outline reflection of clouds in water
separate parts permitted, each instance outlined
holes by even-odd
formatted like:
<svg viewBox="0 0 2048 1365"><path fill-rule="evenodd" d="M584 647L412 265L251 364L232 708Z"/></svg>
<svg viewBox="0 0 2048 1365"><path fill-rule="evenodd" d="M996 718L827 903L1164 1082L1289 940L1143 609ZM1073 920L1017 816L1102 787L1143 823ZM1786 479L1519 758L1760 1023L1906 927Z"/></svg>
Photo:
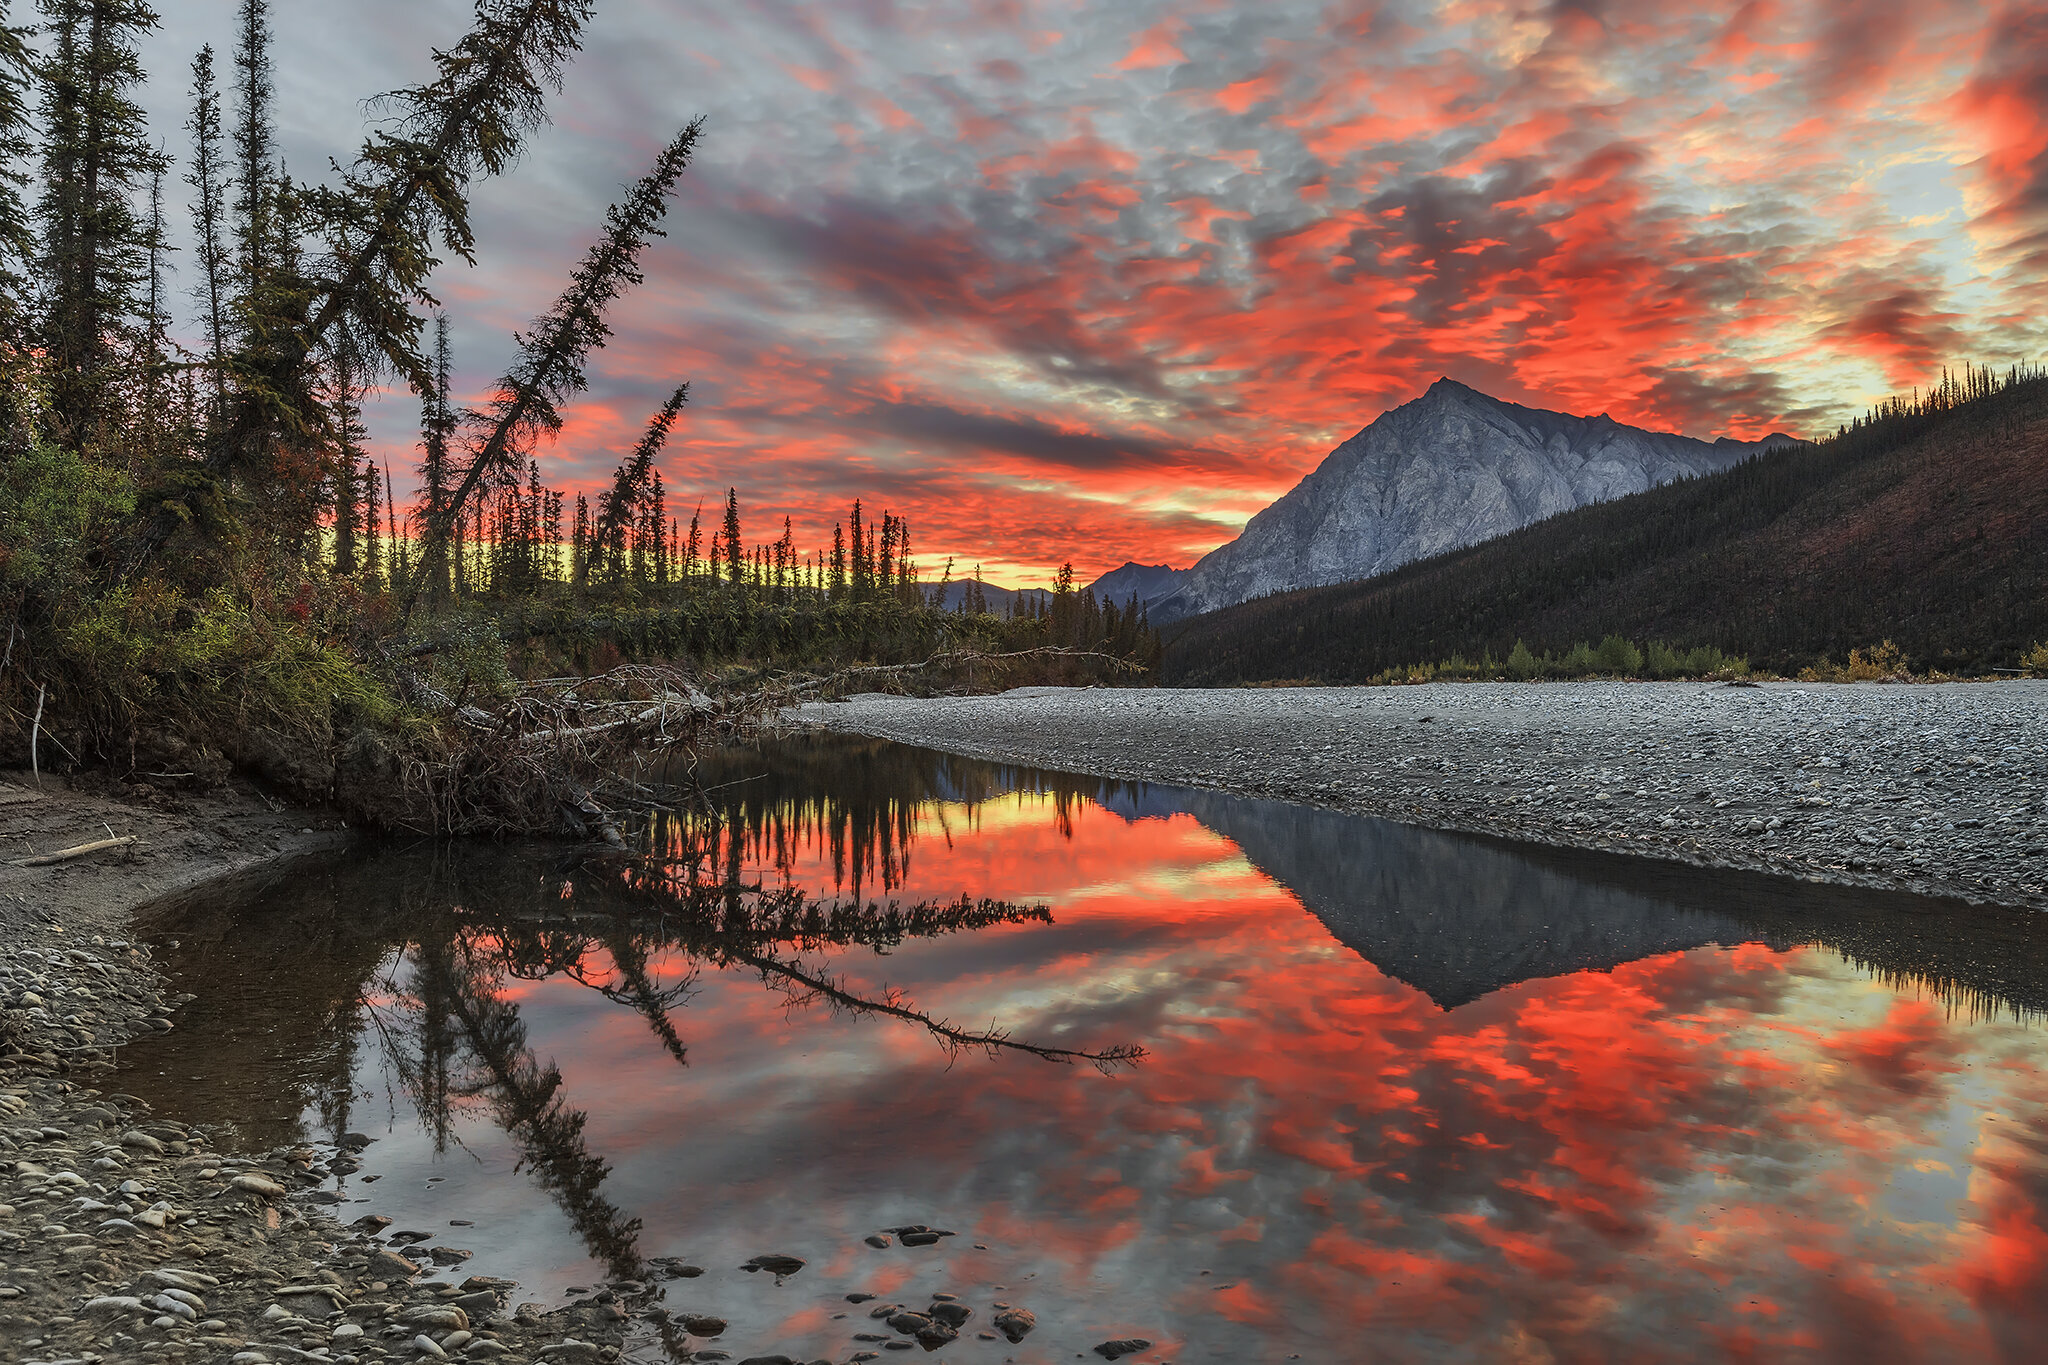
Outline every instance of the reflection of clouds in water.
<svg viewBox="0 0 2048 1365"><path fill-rule="evenodd" d="M1357 1344L1386 1359L1481 1358L2000 1357L2045 1325L2048 1089L2033 1066L2039 1037L2012 1020L1975 1020L1866 976L1826 949L1671 948L1599 971L1574 970L1560 958L1739 925L1605 885L1572 896L1569 876L1432 835L1355 823L1379 877L1368 890L1284 864L1295 817L1249 801L1213 819L1243 843L1161 810L1154 790L1138 823L1070 794L999 795L970 807L897 806L866 825L888 831L892 896L1044 896L1054 921L783 955L874 999L897 987L935 1016L1065 1048L1142 1040L1144 1065L1112 1077L1017 1056L944 1061L921 1031L780 1000L744 965L705 971L700 956L627 938L584 952L578 973L619 1001L562 977L487 982L517 1013L537 1066L556 1060L610 1206L645 1223L639 1253L696 1258L713 1272L675 1293L733 1320L735 1343L838 1352L865 1317L835 1320L847 1289L910 1297L941 1290L1029 1304L1044 1323L1031 1346L1061 1355L1128 1328L1185 1361L1260 1358ZM478 1203L496 1231L532 1221L530 1187L504 1180L506 1143L484 1124L461 1123L457 1136L481 1156L425 1168L409 1139L371 1149L372 1169L446 1172L437 1207ZM1429 969L1447 995L1488 972L1524 972L1449 1010L1347 949L1252 863L1278 871L1364 951L1391 952L1466 931ZM874 865L856 839L777 837L752 839L798 884L835 884L835 868ZM963 1234L930 1252L870 1252L858 1239L879 1226L929 1221ZM700 972L664 1039L621 984L657 994ZM781 1288L726 1268L771 1248L813 1263ZM1513 937L1530 906L1580 917L1549 936ZM1434 866L1404 894L1400 866L1456 854L1471 885ZM392 1180L374 1206L400 1216L425 1196ZM490 1270L524 1270L495 1230Z"/></svg>

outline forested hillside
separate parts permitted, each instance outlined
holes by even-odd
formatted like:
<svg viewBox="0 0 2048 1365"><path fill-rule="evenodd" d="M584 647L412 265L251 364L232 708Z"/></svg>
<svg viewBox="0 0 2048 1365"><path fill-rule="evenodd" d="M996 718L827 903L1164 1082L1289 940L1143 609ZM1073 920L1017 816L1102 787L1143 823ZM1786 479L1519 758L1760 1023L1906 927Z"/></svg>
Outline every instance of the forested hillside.
<svg viewBox="0 0 2048 1365"><path fill-rule="evenodd" d="M1829 440L1759 456L1731 470L1573 511L1505 536L1364 581L1277 595L1194 619L1170 637L1161 676L1169 682L1192 685L1295 679L1359 681L1455 656L1506 660L1518 641L1540 656L1609 637L1745 655L1752 666L1787 673L1889 638L1915 668L1967 673L2014 664L2031 645L2048 638L2048 378L2037 372L1968 370L1923 398L1889 402Z"/></svg>

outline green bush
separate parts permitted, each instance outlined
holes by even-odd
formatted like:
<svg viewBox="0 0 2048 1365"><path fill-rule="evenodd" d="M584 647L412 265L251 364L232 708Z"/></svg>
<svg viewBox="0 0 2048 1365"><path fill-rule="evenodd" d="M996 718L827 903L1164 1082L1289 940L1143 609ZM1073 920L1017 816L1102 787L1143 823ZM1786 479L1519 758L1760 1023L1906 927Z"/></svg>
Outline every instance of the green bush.
<svg viewBox="0 0 2048 1365"><path fill-rule="evenodd" d="M1642 670L1643 654L1635 645L1622 636L1610 634L1602 640L1594 654L1600 671L1625 676L1637 676Z"/></svg>
<svg viewBox="0 0 2048 1365"><path fill-rule="evenodd" d="M181 713L209 726L255 720L298 728L320 728L338 716L389 724L398 712L388 692L343 652L318 640L297 620L257 612L222 588L194 600L157 581L145 580L135 585L113 588L91 602L59 635L62 663L70 676L90 680L109 710L104 719L126 722L145 716L159 723Z"/></svg>

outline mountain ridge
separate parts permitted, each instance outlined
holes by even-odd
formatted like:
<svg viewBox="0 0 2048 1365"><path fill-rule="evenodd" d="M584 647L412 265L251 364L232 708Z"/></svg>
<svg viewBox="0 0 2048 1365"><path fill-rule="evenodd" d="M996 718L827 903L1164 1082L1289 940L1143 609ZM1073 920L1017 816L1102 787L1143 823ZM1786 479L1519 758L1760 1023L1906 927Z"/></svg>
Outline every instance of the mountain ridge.
<svg viewBox="0 0 2048 1365"><path fill-rule="evenodd" d="M1915 666L1956 674L2011 667L2048 631L2048 376L2024 375L1968 403L1936 410L1893 409L1828 439L1736 464L1714 475L1589 506L1365 580L1278 594L1179 623L1169 640L1160 678L1173 685L1223 685L1284 678L1356 683L1452 657L1504 660L1518 640L1540 654L1611 636L1683 647L1709 645L1784 674L1890 639Z"/></svg>
<svg viewBox="0 0 2048 1365"><path fill-rule="evenodd" d="M1510 403L1443 376L1419 397L1382 414L1338 446L1288 492L1253 517L1239 537L1212 551L1181 575L1171 591L1149 602L1155 622L1187 618L1271 594L1369 578L1407 563L1484 541L1565 511L1733 466L1765 450L1801 442L1779 432L1753 442L1724 437L1714 441L1629 426L1604 413L1587 417Z"/></svg>

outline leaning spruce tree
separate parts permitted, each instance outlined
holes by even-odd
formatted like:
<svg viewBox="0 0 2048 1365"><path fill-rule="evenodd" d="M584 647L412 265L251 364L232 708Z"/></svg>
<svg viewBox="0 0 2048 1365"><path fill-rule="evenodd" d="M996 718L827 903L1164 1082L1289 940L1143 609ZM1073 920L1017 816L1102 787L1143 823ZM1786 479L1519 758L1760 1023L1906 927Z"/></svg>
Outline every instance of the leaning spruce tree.
<svg viewBox="0 0 2048 1365"><path fill-rule="evenodd" d="M520 357L495 385L493 396L482 409L464 415L470 436L462 471L440 516L423 533L430 538L447 533L475 497L517 477L534 442L561 429L560 404L588 386L583 364L610 336L606 315L610 305L641 280L637 259L650 238L658 236L674 184L691 159L703 124L694 120L660 151L652 168L635 184L626 199L608 209L605 236L591 248L552 307L520 337ZM414 582L402 597L402 609L409 612L420 590Z"/></svg>

